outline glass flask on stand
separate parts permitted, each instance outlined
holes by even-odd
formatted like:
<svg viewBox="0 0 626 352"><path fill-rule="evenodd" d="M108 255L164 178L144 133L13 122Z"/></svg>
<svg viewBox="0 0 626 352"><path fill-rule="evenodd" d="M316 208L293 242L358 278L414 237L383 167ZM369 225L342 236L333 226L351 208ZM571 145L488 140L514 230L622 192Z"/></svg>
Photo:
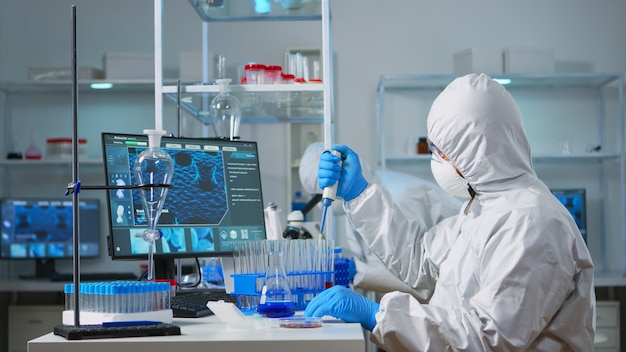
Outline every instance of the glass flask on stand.
<svg viewBox="0 0 626 352"><path fill-rule="evenodd" d="M276 318L293 316L295 313L295 305L292 299L292 295L289 283L286 274L283 259L283 253L281 245L285 241L268 241L268 264L257 312L260 314L269 318Z"/></svg>
<svg viewBox="0 0 626 352"><path fill-rule="evenodd" d="M156 228L167 194L168 189L165 185L170 185L172 180L174 168L174 164L170 155L161 150L160 146L161 138L165 131L159 130L144 130L144 134L148 135L149 140L148 147L139 154L133 165L134 174L138 185L155 185L151 187L140 188L139 191L148 228L138 235L148 242L148 267L147 280L154 280L154 259L153 261L155 241L161 239L161 232Z"/></svg>
<svg viewBox="0 0 626 352"><path fill-rule="evenodd" d="M216 82L219 87L219 94L212 100L210 108L211 120L216 137L226 139L235 140L240 138L239 134L239 130L241 119L241 104L237 97L232 94L229 85L232 80L227 78L225 79L217 79Z"/></svg>

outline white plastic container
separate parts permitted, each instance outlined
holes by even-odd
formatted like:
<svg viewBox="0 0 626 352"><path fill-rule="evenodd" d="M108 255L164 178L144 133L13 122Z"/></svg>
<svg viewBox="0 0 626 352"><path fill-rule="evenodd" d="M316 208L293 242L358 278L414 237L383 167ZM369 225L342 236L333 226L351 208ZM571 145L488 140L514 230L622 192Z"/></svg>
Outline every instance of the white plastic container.
<svg viewBox="0 0 626 352"><path fill-rule="evenodd" d="M477 73L496 74L501 74L504 72L503 63L503 50L500 48L469 48L455 53L453 57L454 65L454 73L459 74Z"/></svg>
<svg viewBox="0 0 626 352"><path fill-rule="evenodd" d="M265 67L265 76L264 80L265 84L277 84L282 83L282 77L281 79L282 71L282 67L277 65L270 65Z"/></svg>
<svg viewBox="0 0 626 352"><path fill-rule="evenodd" d="M116 52L108 52L104 54L103 61L103 65L106 79L154 79L154 54L150 53Z"/></svg>
<svg viewBox="0 0 626 352"><path fill-rule="evenodd" d="M59 138L48 138L46 141L46 159L72 159L72 138L66 137L61 137ZM87 158L87 139L83 138L79 138L78 149L78 157L82 159Z"/></svg>
<svg viewBox="0 0 626 352"><path fill-rule="evenodd" d="M504 48L504 73L518 73L522 74L531 73L535 74L540 73L554 73L554 54L553 49L549 48Z"/></svg>
<svg viewBox="0 0 626 352"><path fill-rule="evenodd" d="M246 84L265 84L265 65L254 63L250 64L246 64L244 67L246 80Z"/></svg>

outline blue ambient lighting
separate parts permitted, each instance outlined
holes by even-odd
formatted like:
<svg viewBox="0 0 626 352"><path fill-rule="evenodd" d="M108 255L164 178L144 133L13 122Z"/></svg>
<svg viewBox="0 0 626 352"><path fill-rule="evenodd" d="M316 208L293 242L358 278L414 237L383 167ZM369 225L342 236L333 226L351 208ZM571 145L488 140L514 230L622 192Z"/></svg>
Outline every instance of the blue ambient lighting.
<svg viewBox="0 0 626 352"><path fill-rule="evenodd" d="M507 85L511 83L511 79L505 78L494 78L493 80L497 82L502 85Z"/></svg>
<svg viewBox="0 0 626 352"><path fill-rule="evenodd" d="M108 83L104 82L102 83L91 83L90 87L92 88L90 89L96 89L101 90L106 89L110 89L114 86L113 85L112 83Z"/></svg>

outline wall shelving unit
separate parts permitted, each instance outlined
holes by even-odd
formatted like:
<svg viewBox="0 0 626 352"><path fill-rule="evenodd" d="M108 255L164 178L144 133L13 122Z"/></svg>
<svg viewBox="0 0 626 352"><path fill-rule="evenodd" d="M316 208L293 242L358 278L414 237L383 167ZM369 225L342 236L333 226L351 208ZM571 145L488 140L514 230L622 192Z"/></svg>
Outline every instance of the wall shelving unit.
<svg viewBox="0 0 626 352"><path fill-rule="evenodd" d="M320 59L322 67L322 83L250 85L231 83L231 90L242 102L242 106L253 107L242 113L242 124L286 124L290 126L285 137L285 151L277 151L276 157L280 157L278 153L284 153L285 174L284 204L280 205L286 214L296 191L302 190L298 175L298 161L305 135L309 131L315 131L317 136L322 137L327 147L333 143L333 117L332 113L333 103L332 65L331 58L332 49L330 33L330 7L329 0L313 0L305 2L302 8L295 10L284 9L279 3L271 2L271 12L260 14L255 11L255 2L238 0L224 1L221 6L210 6L211 1L189 0L189 4L194 8L202 22L202 72L203 82L211 82L209 75L210 51L208 38L211 24L218 22L258 22L260 27L266 22L289 21L293 22L308 21L319 21L321 25L321 42ZM201 120L209 115L209 103L218 92L218 87L212 83L170 85L161 83L162 72L158 67L162 54L162 0L155 0L155 58L156 62L155 81L156 127L162 126L161 105L164 97L171 101L180 102L180 109L192 116ZM266 108L265 104L259 105L259 101L267 101L276 96L287 97L282 104ZM205 125L204 136L209 137L209 128Z"/></svg>

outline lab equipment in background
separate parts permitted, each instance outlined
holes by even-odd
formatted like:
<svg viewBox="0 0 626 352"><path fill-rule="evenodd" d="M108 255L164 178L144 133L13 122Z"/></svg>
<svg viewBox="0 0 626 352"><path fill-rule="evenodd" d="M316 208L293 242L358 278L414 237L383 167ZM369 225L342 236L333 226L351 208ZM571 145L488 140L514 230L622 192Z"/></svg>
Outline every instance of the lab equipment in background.
<svg viewBox="0 0 626 352"><path fill-rule="evenodd" d="M282 66L276 65L269 65L265 67L264 74L265 74L264 81L265 84L278 84L282 83L281 75L282 73Z"/></svg>
<svg viewBox="0 0 626 352"><path fill-rule="evenodd" d="M220 79L226 79L226 58L224 54L216 54L215 57L215 70L214 77L216 82Z"/></svg>
<svg viewBox="0 0 626 352"><path fill-rule="evenodd" d="M265 84L265 71L266 67L264 64L254 63L249 63L244 66L245 74L246 79L245 84Z"/></svg>
<svg viewBox="0 0 626 352"><path fill-rule="evenodd" d="M153 187L142 189L139 192L143 206L144 215L148 228L141 233L134 235L142 238L149 243L148 256L148 267L147 280L153 280L154 276L154 252L155 242L161 238L161 232L156 227L167 195L168 187L163 187L163 185L170 185L173 177L174 169L174 164L171 156L160 149L161 137L166 132L162 130L153 130L147 129L143 132L149 136L148 148L142 151L134 162L133 165L134 174L137 180L138 185L154 185Z"/></svg>
<svg viewBox="0 0 626 352"><path fill-rule="evenodd" d="M282 233L282 237L288 239L311 239L315 235L320 233L319 224L305 221L306 214L318 204L322 198L322 194L315 194L302 208L301 210L295 210L289 213L287 217L287 225L285 229Z"/></svg>
<svg viewBox="0 0 626 352"><path fill-rule="evenodd" d="M73 142L71 137L60 137L56 138L48 138L46 141L46 153L45 155L46 159L63 159L70 160L72 157L72 142ZM87 139L83 138L79 138L78 143L78 157L81 159L86 158L87 154L86 150L87 148Z"/></svg>
<svg viewBox="0 0 626 352"><path fill-rule="evenodd" d="M304 220L304 216L301 210L296 210L298 211L293 211L288 214L287 221L287 225L283 233L282 237L288 239L312 239L314 234L318 233L318 231L309 231Z"/></svg>
<svg viewBox="0 0 626 352"><path fill-rule="evenodd" d="M25 150L24 157L27 160L39 160L43 157L40 150L34 142L29 145L29 147Z"/></svg>
<svg viewBox="0 0 626 352"><path fill-rule="evenodd" d="M297 191L294 193L294 197L291 204L291 211L302 211L306 205L306 200L303 195L301 191Z"/></svg>
<svg viewBox="0 0 626 352"><path fill-rule="evenodd" d="M275 2L279 2L284 9L291 10L297 10L301 9L308 0L275 0Z"/></svg>
<svg viewBox="0 0 626 352"><path fill-rule="evenodd" d="M203 284L207 285L210 288L216 288L224 286L224 276L222 267L221 262L219 258L206 258L203 263L201 267L201 273Z"/></svg>
<svg viewBox="0 0 626 352"><path fill-rule="evenodd" d="M14 137L12 145L6 156L6 158L10 160L15 159L22 159L22 153L20 149L19 150L19 145L17 141L17 137Z"/></svg>
<svg viewBox="0 0 626 352"><path fill-rule="evenodd" d="M211 119L216 137L233 140L239 139L239 128L241 120L241 104L238 98L231 93L229 85L232 80L227 78L215 80L219 87L219 94L211 101Z"/></svg>
<svg viewBox="0 0 626 352"><path fill-rule="evenodd" d="M224 3L224 0L206 0L207 5L210 7L223 7Z"/></svg>
<svg viewBox="0 0 626 352"><path fill-rule="evenodd" d="M427 154L430 152L429 149L427 138L428 137L421 137L418 139L417 148L417 153L420 154Z"/></svg>
<svg viewBox="0 0 626 352"><path fill-rule="evenodd" d="M19 279L54 280L58 273L56 269L56 261L60 259L68 260L73 258L73 201L66 197L5 197L0 200L0 221L2 225L2 241L0 247L0 260L19 260L21 265L29 261L35 262L33 273L19 275ZM90 199L83 197L78 202L80 221L78 230L81 235L80 250L80 258L96 258L100 256L100 204L98 199ZM69 275L68 281L72 281L72 275Z"/></svg>
<svg viewBox="0 0 626 352"><path fill-rule="evenodd" d="M268 263L260 298L258 309L258 313L269 318L275 318L293 316L295 313L295 307L292 298L291 291L284 266L283 251L283 246L286 242L276 241L270 241L268 251Z"/></svg>
<svg viewBox="0 0 626 352"><path fill-rule="evenodd" d="M572 189L551 189L551 193L564 205L572 216L586 244L587 242L587 234L586 211L586 190L583 188L574 188Z"/></svg>
<svg viewBox="0 0 626 352"><path fill-rule="evenodd" d="M270 202L264 210L265 222L266 234L266 238L270 240L277 240L281 238L282 224L280 218L280 214L282 211L274 202Z"/></svg>
<svg viewBox="0 0 626 352"><path fill-rule="evenodd" d="M330 186L324 188L322 196L322 214L320 224L320 237L323 233L325 220L328 208L331 206L336 197L336 193L339 181L337 181L334 185ZM334 150L326 151L338 157L342 158L341 152ZM339 164L340 168L342 163L340 160Z"/></svg>
<svg viewBox="0 0 626 352"><path fill-rule="evenodd" d="M258 14L267 14L271 12L271 4L270 0L256 0L254 1L255 7L255 12Z"/></svg>
<svg viewBox="0 0 626 352"><path fill-rule="evenodd" d="M24 156L26 160L39 160L43 157L41 151L37 145L35 139L34 131L31 131L31 142L29 146L25 151Z"/></svg>

